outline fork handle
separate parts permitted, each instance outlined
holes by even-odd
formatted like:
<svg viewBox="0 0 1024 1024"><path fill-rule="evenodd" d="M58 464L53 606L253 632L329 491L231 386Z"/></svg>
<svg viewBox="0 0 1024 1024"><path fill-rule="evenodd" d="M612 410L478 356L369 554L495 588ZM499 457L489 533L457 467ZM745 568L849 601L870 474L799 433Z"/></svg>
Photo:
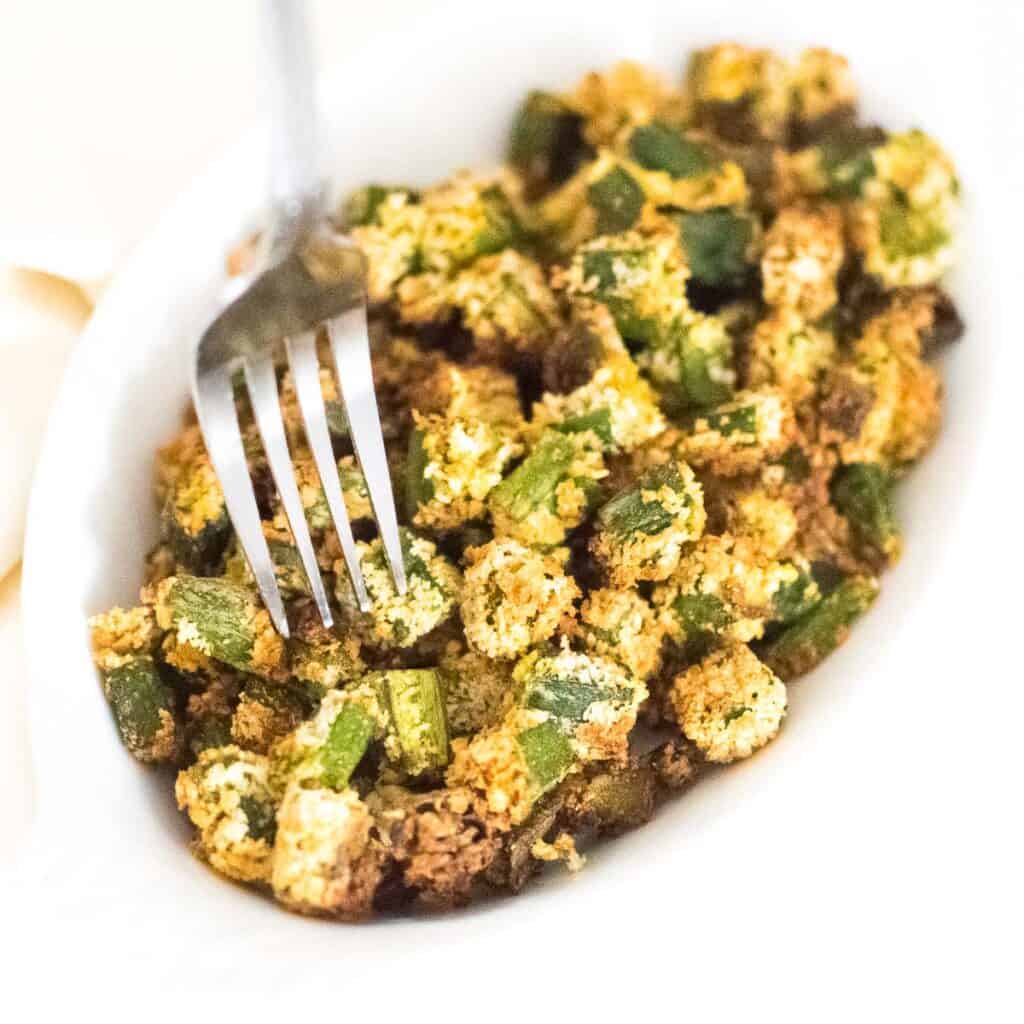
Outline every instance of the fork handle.
<svg viewBox="0 0 1024 1024"><path fill-rule="evenodd" d="M290 250L321 221L324 202L324 186L319 157L319 131L314 82L314 68L304 0L263 0L265 35L271 70L271 96L272 108L270 152L271 251Z"/></svg>

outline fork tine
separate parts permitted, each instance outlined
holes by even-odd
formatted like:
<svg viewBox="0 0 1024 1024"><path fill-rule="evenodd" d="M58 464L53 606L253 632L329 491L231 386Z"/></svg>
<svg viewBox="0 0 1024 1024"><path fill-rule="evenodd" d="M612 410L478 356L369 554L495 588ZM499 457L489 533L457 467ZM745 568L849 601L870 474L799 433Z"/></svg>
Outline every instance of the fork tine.
<svg viewBox="0 0 1024 1024"><path fill-rule="evenodd" d="M374 388L365 304L361 304L328 321L328 331L340 390L343 398L355 450L364 477L386 556L399 594L406 593L406 577L394 500Z"/></svg>
<svg viewBox="0 0 1024 1024"><path fill-rule="evenodd" d="M370 602L367 594L349 517L340 484L338 469L327 428L326 413L321 389L315 336L313 332L305 332L286 341L289 363L306 433L347 567L359 608L364 611L370 611Z"/></svg>
<svg viewBox="0 0 1024 1024"><path fill-rule="evenodd" d="M246 361L244 369L252 406L268 460L313 596L325 626L331 627L333 620L317 562L292 464L281 415L275 372L270 353Z"/></svg>
<svg viewBox="0 0 1024 1024"><path fill-rule="evenodd" d="M289 638L289 627L272 560L263 530L242 442L229 369L223 366L215 370L196 375L193 389L195 405L205 443L223 492L229 516L277 632L285 638Z"/></svg>

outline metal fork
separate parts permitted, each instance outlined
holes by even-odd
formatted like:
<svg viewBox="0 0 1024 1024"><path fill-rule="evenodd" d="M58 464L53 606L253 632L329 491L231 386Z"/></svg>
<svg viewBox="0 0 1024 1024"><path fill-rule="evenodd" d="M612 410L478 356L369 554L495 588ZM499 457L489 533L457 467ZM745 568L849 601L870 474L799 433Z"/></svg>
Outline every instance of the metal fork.
<svg viewBox="0 0 1024 1024"><path fill-rule="evenodd" d="M346 410L350 432L397 591L405 593L406 580L395 508L372 376L367 322L365 257L352 242L332 230L325 215L325 188L319 173L312 65L302 3L295 0L264 0L265 19L274 73L276 107L272 121L271 184L271 224L259 270L231 284L225 307L204 332L196 348L192 386L198 420L236 533L277 631L287 638L289 627L248 469L235 405L234 384L242 375L273 478L323 624L331 626L332 616L297 486L280 409L273 355L284 342L305 429L359 608L369 610L369 602L329 436L315 338L319 325L326 324L340 393Z"/></svg>

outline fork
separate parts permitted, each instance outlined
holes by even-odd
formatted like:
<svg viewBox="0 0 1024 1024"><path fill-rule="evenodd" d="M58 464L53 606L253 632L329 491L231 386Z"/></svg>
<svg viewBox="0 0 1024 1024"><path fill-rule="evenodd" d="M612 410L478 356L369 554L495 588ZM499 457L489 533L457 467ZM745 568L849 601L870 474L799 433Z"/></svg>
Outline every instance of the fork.
<svg viewBox="0 0 1024 1024"><path fill-rule="evenodd" d="M325 214L325 187L319 173L317 127L311 57L303 9L299 0L264 0L263 5L275 83L271 138L271 224L258 270L230 283L224 307L201 336L195 352L192 385L194 401L204 441L222 489L230 519L276 630L288 638L288 621L250 478L236 409L234 387L241 374L274 482L323 624L330 628L333 618L300 497L280 409L274 358L283 342L306 434L359 609L368 612L370 605L331 444L320 380L315 332L324 324L351 436L396 589L404 595L406 579L396 513L373 382L367 321L366 259L358 247L332 229Z"/></svg>

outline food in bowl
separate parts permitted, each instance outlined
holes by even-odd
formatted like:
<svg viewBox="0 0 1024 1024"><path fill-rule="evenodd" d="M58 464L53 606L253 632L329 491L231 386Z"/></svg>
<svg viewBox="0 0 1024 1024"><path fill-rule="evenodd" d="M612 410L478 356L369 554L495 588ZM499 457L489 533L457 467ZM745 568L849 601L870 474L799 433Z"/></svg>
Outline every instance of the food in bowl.
<svg viewBox="0 0 1024 1024"><path fill-rule="evenodd" d="M321 625L244 398L238 407L264 527L288 606L292 637L277 635L255 589L194 418L157 456L161 541L148 557L140 604L91 619L94 656L123 743L139 760L178 768L175 797L195 827L194 851L224 876L262 888L292 910L353 920L418 904L448 909L494 889L517 892L550 860L578 869L586 840L643 825L666 796L690 786L709 768L750 756L776 736L787 714L787 686L834 651L877 596L879 575L899 557L902 540L892 489L935 440L941 420L941 378L928 358L963 328L940 279L951 262L960 187L942 148L922 131L888 132L859 121L851 72L838 54L813 48L791 63L768 51L723 44L696 53L678 86L633 63L588 75L568 93L531 92L514 118L505 166L491 175L462 172L429 188L371 185L348 197L337 218L369 257L374 369L388 452L400 499L409 592L394 592L333 377L321 373L338 466L373 607L364 614L353 598L286 368L280 374L281 407L320 567L332 582L336 628ZM246 246L230 258L236 269L250 257Z"/></svg>

